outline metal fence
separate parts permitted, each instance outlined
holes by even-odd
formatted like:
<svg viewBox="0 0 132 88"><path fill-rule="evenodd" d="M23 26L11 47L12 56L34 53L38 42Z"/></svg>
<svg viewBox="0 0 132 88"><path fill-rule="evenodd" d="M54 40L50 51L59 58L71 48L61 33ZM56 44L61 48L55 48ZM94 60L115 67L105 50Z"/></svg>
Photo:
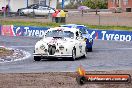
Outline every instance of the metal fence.
<svg viewBox="0 0 132 88"><path fill-rule="evenodd" d="M81 23L85 24L98 25L105 25L109 26L107 25L122 26L128 26L132 27L132 14L131 12L127 13L129 12L119 13L105 12L98 12L97 16L95 12L88 12L83 14L83 15L82 17L81 13L77 12L75 13L69 13L67 20L67 22L74 23Z"/></svg>
<svg viewBox="0 0 132 88"><path fill-rule="evenodd" d="M95 25L105 25L110 26L108 25L119 26L128 26L132 27L132 12L117 13L107 12L106 11L102 12L98 12L97 16L95 12L88 12L83 14L83 17L81 13L82 12L76 11L68 11L66 19L66 23L75 23ZM5 18L7 18L6 20L20 20L18 21L22 20L29 21L46 22L52 22L52 18L51 15L49 16L38 17L30 15L28 16L20 16L15 13L16 14L12 14L10 15L6 14ZM1 12L0 19L3 20L1 19L5 20L4 18L4 16Z"/></svg>

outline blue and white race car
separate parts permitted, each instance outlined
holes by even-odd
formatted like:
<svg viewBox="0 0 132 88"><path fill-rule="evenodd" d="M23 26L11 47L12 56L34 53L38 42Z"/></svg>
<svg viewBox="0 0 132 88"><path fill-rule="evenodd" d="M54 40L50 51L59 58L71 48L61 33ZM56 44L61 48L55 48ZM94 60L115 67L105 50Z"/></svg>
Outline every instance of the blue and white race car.
<svg viewBox="0 0 132 88"><path fill-rule="evenodd" d="M89 36L91 35L88 33L88 29L85 25L73 24L66 24L64 25L60 25L60 27L76 28L81 30L79 31L81 32L83 37L85 38L86 42L87 51L92 52L93 40L93 38Z"/></svg>

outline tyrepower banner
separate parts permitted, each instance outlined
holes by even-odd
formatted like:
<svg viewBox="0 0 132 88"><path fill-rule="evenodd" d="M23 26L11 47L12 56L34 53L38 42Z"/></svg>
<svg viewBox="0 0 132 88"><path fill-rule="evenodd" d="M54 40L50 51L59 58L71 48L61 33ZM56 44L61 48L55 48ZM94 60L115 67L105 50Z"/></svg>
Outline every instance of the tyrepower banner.
<svg viewBox="0 0 132 88"><path fill-rule="evenodd" d="M49 28L45 27L41 27L29 26L25 27L27 26L14 26L13 29L15 33L16 36L30 36L39 37L43 37L45 33L45 31Z"/></svg>
<svg viewBox="0 0 132 88"><path fill-rule="evenodd" d="M7 25L4 25L0 26L0 33L1 35L16 36L28 36L39 37L43 37L45 33L45 32L48 28L49 27L44 27L28 26L19 26ZM108 30L104 30L92 29L88 29L88 31L90 35L93 39L108 40L123 41L132 41L132 31L124 31Z"/></svg>
<svg viewBox="0 0 132 88"><path fill-rule="evenodd" d="M1 28L1 35L14 36L15 35L13 29L13 25L2 25Z"/></svg>
<svg viewBox="0 0 132 88"><path fill-rule="evenodd" d="M90 29L88 31L91 37L94 39L108 40L122 41L132 41L132 31L123 31L109 30L100 30L94 29L96 30Z"/></svg>
<svg viewBox="0 0 132 88"><path fill-rule="evenodd" d="M1 35L14 36L30 36L39 37L43 37L45 33L45 31L49 28L45 27L41 27L29 26L20 26L6 25L2 25L0 29L1 31L0 30L1 34Z"/></svg>

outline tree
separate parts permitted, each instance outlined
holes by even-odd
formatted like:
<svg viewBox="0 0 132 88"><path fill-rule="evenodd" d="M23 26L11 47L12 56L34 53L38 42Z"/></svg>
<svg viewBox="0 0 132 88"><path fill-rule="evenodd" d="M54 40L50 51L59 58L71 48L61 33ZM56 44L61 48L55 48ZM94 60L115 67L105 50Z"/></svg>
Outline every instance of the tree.
<svg viewBox="0 0 132 88"><path fill-rule="evenodd" d="M87 6L93 9L98 9L96 8L102 9L106 9L107 7L107 0L85 0L82 2L82 6L83 5Z"/></svg>

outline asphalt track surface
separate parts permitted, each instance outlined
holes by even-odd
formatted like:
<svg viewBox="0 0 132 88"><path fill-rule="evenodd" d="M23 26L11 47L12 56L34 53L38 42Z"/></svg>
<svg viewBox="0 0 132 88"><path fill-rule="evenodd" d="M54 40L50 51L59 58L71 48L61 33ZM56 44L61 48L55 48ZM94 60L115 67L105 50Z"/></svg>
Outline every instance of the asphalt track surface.
<svg viewBox="0 0 132 88"><path fill-rule="evenodd" d="M81 58L78 60L74 61L70 61L61 59L55 60L45 60L37 62L33 60L33 58L32 54L34 50L34 46L37 41L41 39L40 38L26 37L14 37L4 36L0 36L0 45L3 46L15 48L23 50L28 52L32 55L30 57L24 60L20 61L5 63L0 63L0 73L18 73L41 72L73 72L77 70L77 66L78 68L81 64L87 71L99 71L118 70L132 70L132 42L126 42L114 41L110 41L94 40L93 51L94 52L88 52L87 54L87 58Z"/></svg>

